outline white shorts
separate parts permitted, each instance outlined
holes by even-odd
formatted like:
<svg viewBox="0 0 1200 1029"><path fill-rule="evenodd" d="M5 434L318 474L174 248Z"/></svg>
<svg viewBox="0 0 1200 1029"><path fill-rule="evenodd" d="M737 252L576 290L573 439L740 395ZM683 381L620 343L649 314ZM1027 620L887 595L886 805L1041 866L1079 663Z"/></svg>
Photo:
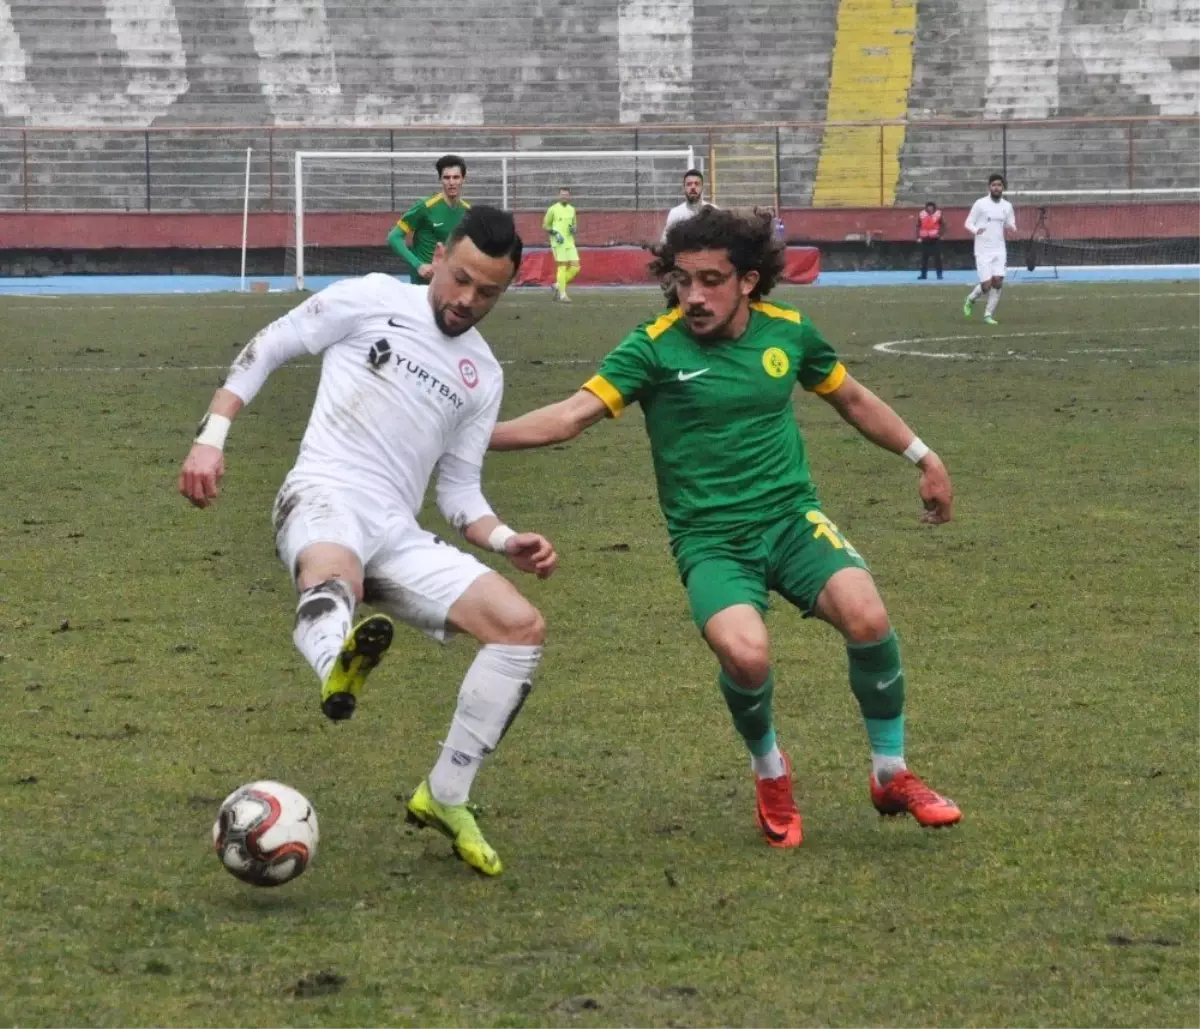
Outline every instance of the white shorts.
<svg viewBox="0 0 1200 1029"><path fill-rule="evenodd" d="M440 641L453 633L446 623L450 608L476 579L491 571L485 564L420 527L406 511L387 510L375 496L334 483L288 478L276 497L273 513L277 552L295 581L298 556L309 546L321 542L339 544L356 554L364 570L364 602Z"/></svg>
<svg viewBox="0 0 1200 1029"><path fill-rule="evenodd" d="M977 271L980 282L988 282L995 277L1006 277L1006 250L980 251L975 254Z"/></svg>

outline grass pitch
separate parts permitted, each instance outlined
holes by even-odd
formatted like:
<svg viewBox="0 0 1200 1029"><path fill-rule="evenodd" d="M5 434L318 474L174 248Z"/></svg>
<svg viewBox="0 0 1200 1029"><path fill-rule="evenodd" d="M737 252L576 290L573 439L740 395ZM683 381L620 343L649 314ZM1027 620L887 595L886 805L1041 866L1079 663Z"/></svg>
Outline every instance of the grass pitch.
<svg viewBox="0 0 1200 1029"><path fill-rule="evenodd" d="M289 297L0 299L5 488L0 495L0 817L4 857L0 898L0 1023L30 1025L1197 1025L1198 963L1197 291L1191 284L1010 287L993 330L961 318L959 288L785 291L839 348L853 373L893 404L946 460L958 492L954 523L921 527L914 470L859 438L815 397L797 400L825 510L871 562L902 640L910 683L909 760L965 809L961 827L937 834L877 817L866 798L867 748L836 635L779 604L772 613L780 734L795 763L807 840L798 852L769 851L754 829L752 782L667 552L639 412L595 428L569 447L494 456L485 472L489 497L509 522L550 534L563 556L558 576L520 584L548 616L551 636L536 692L476 787L487 833L507 864L499 881L475 879L440 838L404 827L403 799L432 764L473 648L462 640L444 648L404 630L350 724L323 720L312 675L290 645L293 593L273 553L269 508L305 425L317 370L282 369L234 427L220 504L197 513L174 492L176 470L222 368L252 333L295 301ZM547 292L507 297L484 329L507 368L507 415L567 395L626 330L655 312L655 293L578 293L573 307L551 305ZM321 855L305 877L277 891L254 890L231 879L212 856L208 833L219 800L240 782L276 777L304 791L320 812Z"/></svg>

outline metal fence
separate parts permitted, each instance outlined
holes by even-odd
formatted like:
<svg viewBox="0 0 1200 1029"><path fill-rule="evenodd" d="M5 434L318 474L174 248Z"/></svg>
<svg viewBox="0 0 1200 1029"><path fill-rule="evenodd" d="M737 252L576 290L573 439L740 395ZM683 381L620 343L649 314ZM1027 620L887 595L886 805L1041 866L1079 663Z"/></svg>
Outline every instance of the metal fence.
<svg viewBox="0 0 1200 1029"><path fill-rule="evenodd" d="M255 212L291 210L293 154L298 150L654 150L694 148L720 204L773 203L786 209L811 207L820 153L833 124L789 122L772 124L537 127L304 129L236 127L175 127L144 130L0 128L0 211L89 211L230 212L242 210L247 149L251 149L250 209ZM874 204L918 204L931 195L944 204L966 203L981 194L988 173L1002 171L1013 189L1131 189L1200 187L1200 119L1187 117L1128 117L1012 122L920 121L860 124L878 135L878 154L867 144L839 183ZM380 193L378 210L394 210L412 200ZM527 207L544 207L550 199L531 187ZM642 197L628 197L622 205L634 210L649 204ZM428 168L427 187L436 186L435 172Z"/></svg>

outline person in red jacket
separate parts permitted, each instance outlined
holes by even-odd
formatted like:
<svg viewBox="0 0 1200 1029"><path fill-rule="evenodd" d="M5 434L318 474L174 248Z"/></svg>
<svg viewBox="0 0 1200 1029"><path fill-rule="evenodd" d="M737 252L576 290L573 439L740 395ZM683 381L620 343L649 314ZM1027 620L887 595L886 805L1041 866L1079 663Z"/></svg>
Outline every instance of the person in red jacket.
<svg viewBox="0 0 1200 1029"><path fill-rule="evenodd" d="M938 280L943 279L943 270L940 245L944 222L943 215L934 200L929 200L917 215L917 238L921 246L921 265L919 279L927 279L929 261L932 255Z"/></svg>

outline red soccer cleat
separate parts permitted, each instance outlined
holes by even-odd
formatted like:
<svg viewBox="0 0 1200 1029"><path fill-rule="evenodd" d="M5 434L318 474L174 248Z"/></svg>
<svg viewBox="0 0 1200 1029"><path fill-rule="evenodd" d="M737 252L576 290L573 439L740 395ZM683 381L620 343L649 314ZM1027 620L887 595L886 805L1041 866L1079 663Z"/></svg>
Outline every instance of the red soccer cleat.
<svg viewBox="0 0 1200 1029"><path fill-rule="evenodd" d="M800 846L803 840L802 819L794 799L790 759L784 754L785 775L771 779L756 778L756 802L758 823L768 845L779 848L792 848Z"/></svg>
<svg viewBox="0 0 1200 1029"><path fill-rule="evenodd" d="M873 773L870 778L870 789L871 799L878 812L884 816L912 814L921 827L936 828L953 825L961 819L962 813L953 801L936 793L911 771L903 770L893 777L885 787L881 787Z"/></svg>

